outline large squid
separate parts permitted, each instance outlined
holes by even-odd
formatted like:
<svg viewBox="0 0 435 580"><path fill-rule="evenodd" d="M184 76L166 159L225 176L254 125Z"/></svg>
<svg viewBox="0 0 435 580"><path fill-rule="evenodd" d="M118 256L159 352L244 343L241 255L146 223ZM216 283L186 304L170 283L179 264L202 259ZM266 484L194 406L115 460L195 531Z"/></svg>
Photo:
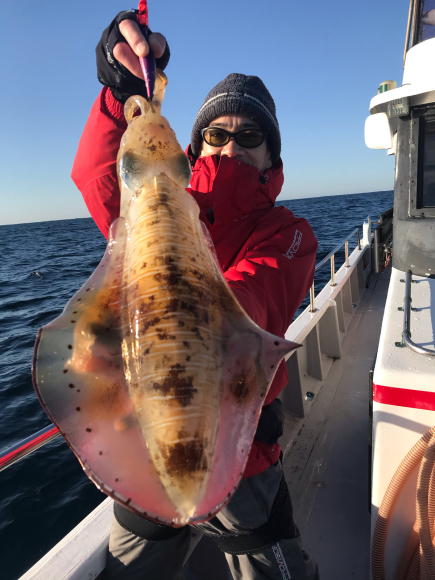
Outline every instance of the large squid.
<svg viewBox="0 0 435 580"><path fill-rule="evenodd" d="M35 388L46 413L55 422L86 472L99 488L125 506L160 523L178 526L210 519L230 500L241 480L266 394L281 359L297 346L261 329L250 319L233 294L219 268L206 230L199 220L199 206L186 190L190 177L190 165L166 119L160 113L167 80L158 70L153 101L131 96L124 107L128 127L122 139L118 159L121 200L120 217L111 225L106 252L93 275L68 303L62 315L40 330L35 347L33 375Z"/></svg>

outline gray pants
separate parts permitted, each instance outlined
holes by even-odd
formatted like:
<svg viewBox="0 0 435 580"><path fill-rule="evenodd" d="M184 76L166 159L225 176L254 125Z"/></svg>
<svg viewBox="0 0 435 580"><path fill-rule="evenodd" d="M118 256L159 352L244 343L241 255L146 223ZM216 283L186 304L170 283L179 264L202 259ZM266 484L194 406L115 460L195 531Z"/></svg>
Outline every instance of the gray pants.
<svg viewBox="0 0 435 580"><path fill-rule="evenodd" d="M189 562L183 567L191 542L191 534L197 533L197 529L213 534L228 533L239 534L259 527L267 521L282 478L282 468L279 462L262 473L242 481L237 491L229 503L216 515L221 525L218 530L211 522L204 522L192 528L186 527L184 532L168 540L153 542L141 538L129 532L113 520L110 538L108 562L103 578L109 580L210 580L217 578L224 580L231 577L236 580L318 580L317 564L302 549L300 536L290 540L282 540L258 553L242 555L225 554L230 573L226 570L226 576L217 571L220 562L214 563L211 557L202 571L196 565L189 566ZM196 550L202 550L200 542ZM190 559L195 560L195 551Z"/></svg>

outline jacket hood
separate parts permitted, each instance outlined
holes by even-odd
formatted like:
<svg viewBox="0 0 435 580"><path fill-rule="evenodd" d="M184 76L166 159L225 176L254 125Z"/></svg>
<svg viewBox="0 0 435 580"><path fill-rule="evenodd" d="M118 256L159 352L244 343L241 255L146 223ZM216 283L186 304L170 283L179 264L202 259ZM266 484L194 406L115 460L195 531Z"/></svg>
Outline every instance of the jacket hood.
<svg viewBox="0 0 435 580"><path fill-rule="evenodd" d="M191 193L199 205L202 214L206 214L213 208L213 219L221 223L238 221L244 219L257 210L266 210L272 208L282 188L284 179L282 162L280 159L275 166L264 172L237 159L224 156L213 155L198 158L192 168L192 176L190 186ZM189 147L186 152L192 161L193 157Z"/></svg>

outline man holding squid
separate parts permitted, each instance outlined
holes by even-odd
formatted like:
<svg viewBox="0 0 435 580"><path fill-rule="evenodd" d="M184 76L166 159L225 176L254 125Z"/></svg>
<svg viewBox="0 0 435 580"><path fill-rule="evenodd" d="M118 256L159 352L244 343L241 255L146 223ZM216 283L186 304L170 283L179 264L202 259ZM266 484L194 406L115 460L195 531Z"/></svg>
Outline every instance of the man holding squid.
<svg viewBox="0 0 435 580"><path fill-rule="evenodd" d="M284 207L273 207L283 183L283 169L280 157L281 139L273 98L258 77L232 73L215 86L207 96L194 122L188 154L193 172L189 191L200 206L200 218L209 229L224 276L244 309L259 326L276 335L283 336L313 281L317 242L306 220L297 218ZM278 441L283 429L283 412L278 396L288 381L286 366L282 361L267 395L242 482L233 498L212 520L196 525L199 529L214 540L226 556L232 576L236 579L314 580L319 578L316 564L301 547L300 535L292 517L292 508L280 461L280 448ZM164 69L169 59L169 51L164 36L151 33L147 42L138 27L134 11L120 13L105 31L97 48L98 78L105 86L94 105L82 136L72 172L73 179L82 193L91 215L106 238L111 223L119 216L120 195L116 171L116 159L121 137L127 127L122 107L130 95L147 95L138 56L145 57L152 48L158 68ZM154 523L123 508L117 511L112 528L105 578L124 580L170 580L181 577L181 569L190 544L190 528L172 528Z"/></svg>

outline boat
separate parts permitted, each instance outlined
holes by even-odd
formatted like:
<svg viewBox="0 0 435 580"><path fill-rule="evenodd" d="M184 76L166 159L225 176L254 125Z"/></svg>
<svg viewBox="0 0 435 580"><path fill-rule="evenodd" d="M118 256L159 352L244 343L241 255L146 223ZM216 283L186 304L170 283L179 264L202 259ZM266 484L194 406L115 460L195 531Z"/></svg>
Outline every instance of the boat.
<svg viewBox="0 0 435 580"><path fill-rule="evenodd" d="M372 376L372 415L373 450L371 476L372 516L371 530L372 544L371 570L373 579L414 578L434 578L433 519L434 500L432 487L435 483L431 474L432 431L435 424L435 348L435 150L434 146L435 112L435 76L431 64L435 55L435 11L429 0L414 0L410 5L405 45L403 84L398 88L390 80L380 84L379 92L370 103L370 116L366 122L366 143L373 148L386 148L388 154L396 155L395 187L393 231L395 240L391 275L376 360Z"/></svg>
<svg viewBox="0 0 435 580"><path fill-rule="evenodd" d="M429 0L411 0L406 36L404 75L400 88L392 81L382 82L371 104L364 132L367 146L396 156L394 206L375 218L369 216L316 265L316 270L331 267L331 281L317 293L313 283L309 305L291 325L284 336L303 345L286 359L290 382L281 394L287 420L282 440L284 473L292 496L295 521L301 532L304 548L317 560L322 580L376 579L394 580L403 565L424 569L426 554L431 557L426 538L420 551L418 543L419 529L431 539L435 509L416 507L416 488L422 489L420 467L431 473L430 454L435 415L435 74L432 64L435 56L435 11L430 9ZM104 570L113 505L109 497L24 575L20 580L80 580L97 578ZM208 580L231 578L223 555L199 531L193 536L183 572L186 579L195 571ZM58 435L56 427L52 425L0 455L0 470L7 467ZM417 446L417 453L403 478L403 459ZM336 253L344 247L345 259L342 267L336 268ZM393 490L398 472L404 482L399 494ZM414 526L417 510L425 525ZM426 505L435 491L435 483L426 494ZM425 449L429 449L429 460L424 460ZM429 510L432 523L424 518ZM430 488L427 476L423 487Z"/></svg>

